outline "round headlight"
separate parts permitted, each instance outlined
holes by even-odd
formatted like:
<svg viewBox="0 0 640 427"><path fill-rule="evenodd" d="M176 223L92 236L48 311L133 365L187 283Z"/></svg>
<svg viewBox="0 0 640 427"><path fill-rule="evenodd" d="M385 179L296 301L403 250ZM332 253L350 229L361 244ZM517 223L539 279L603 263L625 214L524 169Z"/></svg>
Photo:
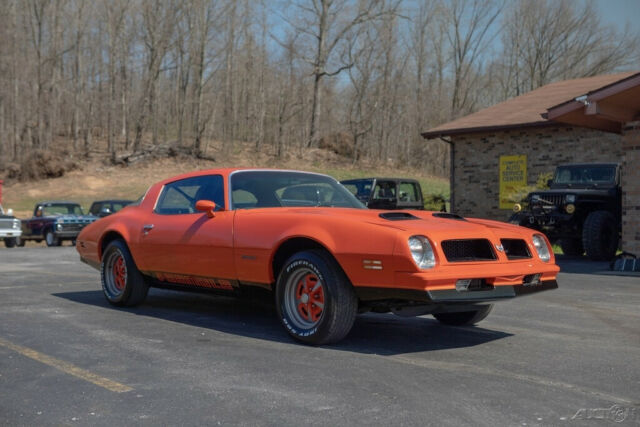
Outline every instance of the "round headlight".
<svg viewBox="0 0 640 427"><path fill-rule="evenodd" d="M546 243L545 238L541 235L537 234L533 236L532 241L538 255L538 256L542 261L547 262L551 259L550 250Z"/></svg>
<svg viewBox="0 0 640 427"><path fill-rule="evenodd" d="M63 224L60 223L56 224L56 228L57 230L61 230L63 226L61 225Z"/></svg>
<svg viewBox="0 0 640 427"><path fill-rule="evenodd" d="M569 194L565 196L565 202L568 203L575 203L576 199L576 195L574 194Z"/></svg>
<svg viewBox="0 0 640 427"><path fill-rule="evenodd" d="M415 263L421 269L428 269L434 267L436 264L435 256L431 245L428 239L423 236L411 236L408 240L408 245Z"/></svg>
<svg viewBox="0 0 640 427"><path fill-rule="evenodd" d="M13 223L12 227L15 229L21 228L20 227L20 220L14 220Z"/></svg>
<svg viewBox="0 0 640 427"><path fill-rule="evenodd" d="M573 214L576 210L576 209L575 205L570 203L566 205L565 209L568 214Z"/></svg>
<svg viewBox="0 0 640 427"><path fill-rule="evenodd" d="M518 203L515 203L513 207L513 211L517 213L521 211L522 210L522 206Z"/></svg>

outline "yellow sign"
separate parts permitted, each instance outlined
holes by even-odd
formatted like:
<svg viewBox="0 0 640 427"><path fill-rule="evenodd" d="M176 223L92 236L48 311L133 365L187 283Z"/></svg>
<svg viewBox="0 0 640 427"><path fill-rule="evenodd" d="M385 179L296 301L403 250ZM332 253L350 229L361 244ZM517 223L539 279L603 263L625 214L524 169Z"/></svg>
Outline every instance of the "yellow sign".
<svg viewBox="0 0 640 427"><path fill-rule="evenodd" d="M514 204L520 201L519 193L527 186L527 159L526 155L514 155L512 156L500 156L500 162L499 169L500 173L499 190L499 209L513 209Z"/></svg>

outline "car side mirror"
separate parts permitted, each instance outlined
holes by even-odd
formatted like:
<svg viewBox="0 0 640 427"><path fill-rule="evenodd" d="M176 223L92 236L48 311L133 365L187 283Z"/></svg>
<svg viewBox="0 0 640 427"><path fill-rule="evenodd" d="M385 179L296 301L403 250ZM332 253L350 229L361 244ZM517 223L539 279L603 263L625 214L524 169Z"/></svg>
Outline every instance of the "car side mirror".
<svg viewBox="0 0 640 427"><path fill-rule="evenodd" d="M215 202L207 200L200 200L198 201L197 201L195 206L196 210L201 211L206 213L206 214L209 218L213 218L215 215L214 211L215 211L216 206Z"/></svg>
<svg viewBox="0 0 640 427"><path fill-rule="evenodd" d="M551 187L552 183L553 183L553 179L549 179L548 181L547 179L547 186L550 187Z"/></svg>

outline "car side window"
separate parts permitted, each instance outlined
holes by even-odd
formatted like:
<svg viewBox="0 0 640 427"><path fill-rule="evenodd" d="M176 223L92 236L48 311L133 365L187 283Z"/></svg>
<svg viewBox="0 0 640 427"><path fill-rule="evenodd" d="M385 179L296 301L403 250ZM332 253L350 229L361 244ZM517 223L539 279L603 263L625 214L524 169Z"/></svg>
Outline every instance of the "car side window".
<svg viewBox="0 0 640 427"><path fill-rule="evenodd" d="M415 202L419 201L418 191L416 183L410 182L401 182L398 187L399 193L399 200L405 202Z"/></svg>
<svg viewBox="0 0 640 427"><path fill-rule="evenodd" d="M224 209L224 201L223 180L221 175L205 175L176 181L165 185L159 198L155 210L156 213L166 215L188 214L196 212L195 206L197 201L202 200L208 200L216 203L216 210Z"/></svg>
<svg viewBox="0 0 640 427"><path fill-rule="evenodd" d="M95 203L91 206L90 210L90 214L97 216L100 212L101 208L101 204Z"/></svg>

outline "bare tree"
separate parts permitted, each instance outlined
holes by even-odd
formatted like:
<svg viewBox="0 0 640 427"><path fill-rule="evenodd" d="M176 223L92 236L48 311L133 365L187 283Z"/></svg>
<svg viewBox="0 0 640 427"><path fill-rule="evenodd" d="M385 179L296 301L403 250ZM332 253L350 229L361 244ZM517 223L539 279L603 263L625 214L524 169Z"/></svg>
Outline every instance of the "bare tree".
<svg viewBox="0 0 640 427"><path fill-rule="evenodd" d="M496 5L493 0L452 0L450 7L446 9L447 37L450 44L453 69L453 87L451 97L451 110L450 114L452 118L464 113L468 113L473 107L473 101L472 97L474 85L479 74L477 69L479 61L493 37L491 31L493 25L501 11L501 6Z"/></svg>
<svg viewBox="0 0 640 427"><path fill-rule="evenodd" d="M302 57L312 68L313 86L312 97L313 95L309 135L307 146L311 146L317 142L318 129L321 107L321 83L324 78L335 76L353 66L347 59L345 54L348 48L345 44L346 40L355 40L355 36L364 24L382 16L389 12L383 0L368 0L360 2L354 7L353 2L346 0L312 0L311 5L296 2L295 6L299 13L294 19L286 19L290 26L301 35L299 40L312 46L312 55Z"/></svg>

